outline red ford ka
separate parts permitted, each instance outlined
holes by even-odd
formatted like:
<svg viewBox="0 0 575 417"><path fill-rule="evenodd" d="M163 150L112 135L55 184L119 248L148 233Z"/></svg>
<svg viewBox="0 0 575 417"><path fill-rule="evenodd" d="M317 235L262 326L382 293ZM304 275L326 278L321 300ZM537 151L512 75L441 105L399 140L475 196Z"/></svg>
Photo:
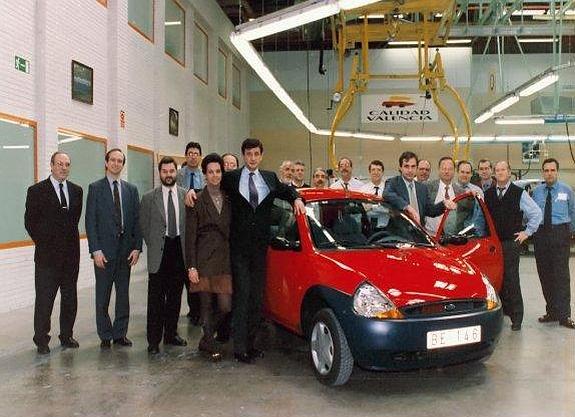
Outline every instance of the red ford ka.
<svg viewBox="0 0 575 417"><path fill-rule="evenodd" d="M311 359L316 376L324 385L345 385L355 365L372 370L400 370L449 365L487 357L493 352L501 331L503 318L501 304L497 294L502 282L502 252L493 224L483 201L469 194L456 198L457 208L444 214L436 237L430 237L418 224L376 197L360 193L331 190L307 189L300 192L306 203L306 215L294 216L291 206L277 200L274 208L270 247L268 253L265 313L271 320L308 339Z"/></svg>

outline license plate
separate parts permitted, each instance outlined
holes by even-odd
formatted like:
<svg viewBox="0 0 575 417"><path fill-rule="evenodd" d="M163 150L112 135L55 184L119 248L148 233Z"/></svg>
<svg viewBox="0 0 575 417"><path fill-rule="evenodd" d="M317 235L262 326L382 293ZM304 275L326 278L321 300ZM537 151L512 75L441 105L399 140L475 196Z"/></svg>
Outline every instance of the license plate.
<svg viewBox="0 0 575 417"><path fill-rule="evenodd" d="M473 326L427 332L427 349L433 349L477 343L481 341L481 326Z"/></svg>

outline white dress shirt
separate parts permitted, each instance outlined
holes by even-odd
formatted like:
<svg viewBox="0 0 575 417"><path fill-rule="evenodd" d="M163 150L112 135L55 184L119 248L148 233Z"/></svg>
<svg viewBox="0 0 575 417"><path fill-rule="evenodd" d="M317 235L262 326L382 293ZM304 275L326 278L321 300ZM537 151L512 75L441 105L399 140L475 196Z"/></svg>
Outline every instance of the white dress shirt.
<svg viewBox="0 0 575 417"><path fill-rule="evenodd" d="M254 173L253 178L258 194L258 206L266 198L270 191L268 186L258 169L252 172ZM245 166L241 173L239 185L239 191L242 196L249 202L250 201L249 194L249 175L250 171Z"/></svg>
<svg viewBox="0 0 575 417"><path fill-rule="evenodd" d="M445 194L447 188L447 194L449 195L449 199L453 199L455 196L455 194L452 183L447 185L442 181L440 179L436 197L434 203L436 204L445 200ZM426 217L425 223L425 227L430 234L435 235L437 231L442 218L441 214L440 216L434 217Z"/></svg>
<svg viewBox="0 0 575 417"><path fill-rule="evenodd" d="M168 187L162 184L162 191L163 199L164 211L166 226L166 231L165 235L168 236L168 203L169 191L172 190L172 199L174 206L175 210L176 226L176 235L180 237L180 227L179 204L178 191L177 186Z"/></svg>
<svg viewBox="0 0 575 417"><path fill-rule="evenodd" d="M373 182L370 181L370 182L362 186L361 190L359 191L369 194L375 195L376 193L376 186L377 188L377 196L382 197L382 194L385 186L385 182L383 179L377 187Z"/></svg>
<svg viewBox="0 0 575 417"><path fill-rule="evenodd" d="M361 191L362 187L365 186L363 182L357 179L352 177L348 182L348 187L347 187L349 191ZM340 178L330 185L330 189L345 189L344 185L344 181Z"/></svg>
<svg viewBox="0 0 575 417"><path fill-rule="evenodd" d="M60 185L59 187L60 182L57 180L51 175L49 176L50 180L53 186L60 204L62 203L60 197ZM70 206L70 199L68 191L67 182L67 180L63 180L65 181L62 181L63 186L63 190L67 203L68 209Z"/></svg>

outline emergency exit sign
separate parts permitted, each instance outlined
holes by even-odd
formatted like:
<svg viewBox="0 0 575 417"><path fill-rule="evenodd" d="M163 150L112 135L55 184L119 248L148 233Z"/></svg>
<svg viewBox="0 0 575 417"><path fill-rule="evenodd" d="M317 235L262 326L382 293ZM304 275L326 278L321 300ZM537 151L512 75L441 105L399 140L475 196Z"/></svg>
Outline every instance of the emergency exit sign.
<svg viewBox="0 0 575 417"><path fill-rule="evenodd" d="M15 58L15 69L16 69L22 72L29 73L30 71L30 62L24 58L16 55Z"/></svg>

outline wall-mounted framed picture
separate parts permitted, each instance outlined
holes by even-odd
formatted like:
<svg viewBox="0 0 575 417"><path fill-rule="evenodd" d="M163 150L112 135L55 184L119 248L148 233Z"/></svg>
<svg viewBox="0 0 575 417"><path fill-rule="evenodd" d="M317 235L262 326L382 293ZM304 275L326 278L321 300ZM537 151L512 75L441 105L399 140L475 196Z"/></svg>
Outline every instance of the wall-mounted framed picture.
<svg viewBox="0 0 575 417"><path fill-rule="evenodd" d="M93 104L93 69L72 59L71 68L71 83L72 99L89 104Z"/></svg>
<svg viewBox="0 0 575 417"><path fill-rule="evenodd" d="M179 130L179 112L173 108L169 108L169 134L174 136L178 136Z"/></svg>

